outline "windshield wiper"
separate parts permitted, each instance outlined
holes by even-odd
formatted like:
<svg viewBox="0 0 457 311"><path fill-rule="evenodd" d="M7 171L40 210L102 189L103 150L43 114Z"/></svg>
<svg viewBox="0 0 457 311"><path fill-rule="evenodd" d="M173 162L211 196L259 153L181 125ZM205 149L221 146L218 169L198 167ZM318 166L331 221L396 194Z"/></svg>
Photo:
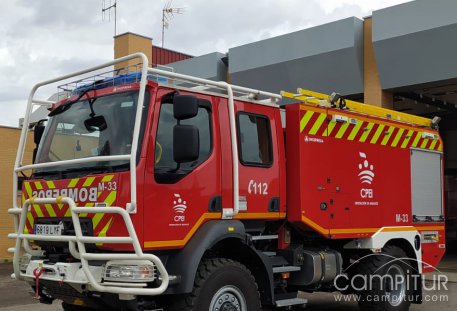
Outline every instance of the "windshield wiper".
<svg viewBox="0 0 457 311"><path fill-rule="evenodd" d="M76 99L65 103L57 107L48 114L49 117L51 117L62 113L69 109L72 105L79 101L82 97L88 93L89 91L96 90L96 86L99 85L102 80L98 80L100 81L95 81L92 85L80 93Z"/></svg>

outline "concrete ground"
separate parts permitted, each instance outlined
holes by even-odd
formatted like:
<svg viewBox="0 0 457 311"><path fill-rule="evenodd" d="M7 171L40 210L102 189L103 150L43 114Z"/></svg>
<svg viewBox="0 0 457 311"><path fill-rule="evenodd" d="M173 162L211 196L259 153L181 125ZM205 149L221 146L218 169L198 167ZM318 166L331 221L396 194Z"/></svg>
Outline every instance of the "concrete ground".
<svg viewBox="0 0 457 311"><path fill-rule="evenodd" d="M60 303L56 301L51 305L37 304L29 293L30 289L22 282L16 281L10 278L12 268L10 264L0 264L0 311L21 311L25 310L42 311L53 311L62 310ZM440 266L440 270L446 274L451 282L441 287L441 290L429 291L425 293L429 300L444 299L447 301L429 301L419 305L412 305L410 311L421 311L430 310L437 307L441 311L457 310L457 256L445 258ZM307 294L303 293L302 297L307 298L309 302L306 310L315 311L338 311L342 310L349 311L354 311L358 310L356 301L344 301L352 296L341 296L331 293L321 293ZM342 301L335 301L340 298Z"/></svg>

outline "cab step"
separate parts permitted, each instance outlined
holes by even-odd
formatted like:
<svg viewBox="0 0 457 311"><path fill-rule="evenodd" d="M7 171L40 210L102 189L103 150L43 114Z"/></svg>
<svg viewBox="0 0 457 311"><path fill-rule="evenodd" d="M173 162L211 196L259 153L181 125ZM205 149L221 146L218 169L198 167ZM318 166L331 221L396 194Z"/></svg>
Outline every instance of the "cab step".
<svg viewBox="0 0 457 311"><path fill-rule="evenodd" d="M255 236L253 236L250 238L254 241L263 240L271 240L278 239L278 235L259 235Z"/></svg>
<svg viewBox="0 0 457 311"><path fill-rule="evenodd" d="M301 269L301 267L299 266L280 266L278 267L273 267L273 273L284 273L289 272L300 271Z"/></svg>
<svg viewBox="0 0 457 311"><path fill-rule="evenodd" d="M278 300L275 301L277 307L285 307L301 305L303 307L305 307L308 301L309 300L297 297L295 298L293 298Z"/></svg>

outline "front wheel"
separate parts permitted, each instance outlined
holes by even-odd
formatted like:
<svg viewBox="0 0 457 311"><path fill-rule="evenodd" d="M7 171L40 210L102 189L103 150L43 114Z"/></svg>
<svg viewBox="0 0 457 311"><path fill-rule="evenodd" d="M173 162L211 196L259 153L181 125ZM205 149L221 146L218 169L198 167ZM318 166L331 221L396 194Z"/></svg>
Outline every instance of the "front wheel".
<svg viewBox="0 0 457 311"><path fill-rule="evenodd" d="M179 297L170 297L172 301L168 310L185 311L260 311L260 301L256 283L254 278L248 269L240 263L229 259L221 258L203 260L198 269L192 293Z"/></svg>

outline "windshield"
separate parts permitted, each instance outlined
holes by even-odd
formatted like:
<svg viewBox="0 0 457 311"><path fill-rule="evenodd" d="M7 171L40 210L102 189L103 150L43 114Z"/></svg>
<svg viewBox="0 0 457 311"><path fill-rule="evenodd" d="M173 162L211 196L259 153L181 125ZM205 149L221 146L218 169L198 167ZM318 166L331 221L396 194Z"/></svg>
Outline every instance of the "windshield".
<svg viewBox="0 0 457 311"><path fill-rule="evenodd" d="M89 157L130 154L131 150L138 95L138 91L133 91L78 101L72 104L60 113L50 117L37 152L36 163L41 163L77 159ZM96 167L101 168L120 167L126 167L128 160L120 161L98 162L43 168L35 170L33 174L73 170L82 170ZM149 102L146 96L145 105Z"/></svg>

